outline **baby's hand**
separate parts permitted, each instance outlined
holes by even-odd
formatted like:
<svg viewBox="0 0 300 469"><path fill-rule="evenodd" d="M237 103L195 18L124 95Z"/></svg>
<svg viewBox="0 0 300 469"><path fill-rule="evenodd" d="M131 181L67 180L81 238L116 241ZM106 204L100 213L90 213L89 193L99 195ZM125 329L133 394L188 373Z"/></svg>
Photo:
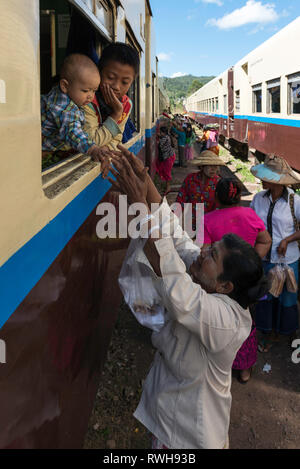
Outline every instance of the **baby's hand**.
<svg viewBox="0 0 300 469"><path fill-rule="evenodd" d="M111 166L111 160L112 160L111 156L111 152L109 150L107 151L102 151L100 158L101 162L101 171L103 179L106 179L109 173Z"/></svg>
<svg viewBox="0 0 300 469"><path fill-rule="evenodd" d="M100 163L101 163L101 170L103 178L106 179L110 169L111 156L111 152L107 146L101 147L101 148L95 145L89 149L88 153L91 157L93 161Z"/></svg>

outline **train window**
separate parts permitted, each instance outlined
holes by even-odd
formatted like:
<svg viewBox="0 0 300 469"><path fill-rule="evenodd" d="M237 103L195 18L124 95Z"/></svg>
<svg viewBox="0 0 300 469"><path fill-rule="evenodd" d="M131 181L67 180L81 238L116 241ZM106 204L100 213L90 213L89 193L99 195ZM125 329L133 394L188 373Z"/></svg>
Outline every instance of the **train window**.
<svg viewBox="0 0 300 469"><path fill-rule="evenodd" d="M225 95L223 96L224 102L224 114L227 115L228 113L228 102L227 95Z"/></svg>
<svg viewBox="0 0 300 469"><path fill-rule="evenodd" d="M288 77L288 113L291 114L300 114L300 73L298 73Z"/></svg>
<svg viewBox="0 0 300 469"><path fill-rule="evenodd" d="M261 113L262 111L262 84L260 84L252 87L253 93L253 113Z"/></svg>
<svg viewBox="0 0 300 469"><path fill-rule="evenodd" d="M156 76L153 72L152 74L152 124L155 120L155 92Z"/></svg>
<svg viewBox="0 0 300 469"><path fill-rule="evenodd" d="M137 132L141 131L140 130L140 79L139 73L128 92L128 95L131 100L133 104L132 113L131 111L130 118L132 122L133 122ZM139 55L141 54L141 50L130 29L129 25L127 25L126 38L126 43L133 47L138 51Z"/></svg>
<svg viewBox="0 0 300 469"><path fill-rule="evenodd" d="M216 111L220 110L219 109L219 100L220 99L216 98Z"/></svg>
<svg viewBox="0 0 300 469"><path fill-rule="evenodd" d="M278 80L272 80L271 82L267 82L267 113L279 113L281 112L281 108L280 91L281 90L280 83L280 79L276 79Z"/></svg>
<svg viewBox="0 0 300 469"><path fill-rule="evenodd" d="M235 93L235 108L236 112L240 112L240 90L237 90Z"/></svg>
<svg viewBox="0 0 300 469"><path fill-rule="evenodd" d="M108 1L104 0L96 0L95 5L95 13L97 18L101 23L104 28L105 31L109 37L113 37L114 28L114 24L113 11Z"/></svg>

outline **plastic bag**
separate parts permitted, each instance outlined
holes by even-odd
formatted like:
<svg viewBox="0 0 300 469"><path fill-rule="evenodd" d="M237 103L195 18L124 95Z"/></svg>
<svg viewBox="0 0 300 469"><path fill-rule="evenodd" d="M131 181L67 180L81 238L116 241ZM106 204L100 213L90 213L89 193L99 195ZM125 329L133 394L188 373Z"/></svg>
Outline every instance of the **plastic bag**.
<svg viewBox="0 0 300 469"><path fill-rule="evenodd" d="M146 265L137 259L142 255L146 259L143 254L143 250L146 239L139 238L131 241L119 276L119 284L125 300L134 315L140 324L151 329L158 333L165 324L166 316L166 312L162 302L161 296L155 287L155 281L152 274L150 264Z"/></svg>
<svg viewBox="0 0 300 469"><path fill-rule="evenodd" d="M286 265L285 267L286 277L286 286L287 290L291 293L297 293L298 289L298 285L296 279L294 271L290 266Z"/></svg>
<svg viewBox="0 0 300 469"><path fill-rule="evenodd" d="M282 292L286 279L286 272L285 265L281 264L276 264L276 266L271 269L268 273L268 276L270 287L269 293L275 297L278 298Z"/></svg>

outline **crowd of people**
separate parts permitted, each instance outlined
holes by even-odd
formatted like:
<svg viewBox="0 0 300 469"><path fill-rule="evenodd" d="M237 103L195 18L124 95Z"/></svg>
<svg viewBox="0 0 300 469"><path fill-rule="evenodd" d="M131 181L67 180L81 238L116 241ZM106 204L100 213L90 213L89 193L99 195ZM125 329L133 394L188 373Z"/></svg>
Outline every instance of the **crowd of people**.
<svg viewBox="0 0 300 469"><path fill-rule="evenodd" d="M43 153L60 151L65 153L80 152L88 154L101 163L104 177L111 171L116 180L109 178L114 190L127 195L129 203L143 203L150 214L140 222L146 227L149 235L136 262L143 264L159 296L168 318L160 331L153 333L152 340L157 350L153 365L145 382L140 403L134 415L153 433L153 447L180 449L207 448L229 448L228 436L231 402L231 369L239 369L239 381L244 384L250 380L258 349L265 354L280 333L294 340L298 325L297 291L292 291L284 284L276 297L270 293L267 277L275 268L279 264L290 271L298 284L300 199L290 187L300 182L300 178L282 158L270 154L263 164L256 165L250 171L263 182L263 190L254 197L250 208L241 207L241 186L236 178L221 178L220 169L225 164L219 155L218 128L214 125L204 128L201 137L196 136L194 123L188 118L178 116L165 120L159 131L157 173L166 184L162 195L158 192L142 163L121 145L132 105L127 93L138 71L139 57L135 50L126 44L116 43L108 46L103 53L98 64L83 54L74 53L68 56L63 65L58 85L41 99ZM181 228L164 197L170 190L173 164L186 168L188 162L199 169L186 177L177 196L177 202L182 205L190 202L193 206L193 228L196 229L196 210L198 202L204 205L204 237L202 250ZM172 221L173 232L165 237L163 227ZM153 203L159 206L154 214L150 211ZM257 328L263 334L257 343ZM198 152L194 150L198 140Z"/></svg>

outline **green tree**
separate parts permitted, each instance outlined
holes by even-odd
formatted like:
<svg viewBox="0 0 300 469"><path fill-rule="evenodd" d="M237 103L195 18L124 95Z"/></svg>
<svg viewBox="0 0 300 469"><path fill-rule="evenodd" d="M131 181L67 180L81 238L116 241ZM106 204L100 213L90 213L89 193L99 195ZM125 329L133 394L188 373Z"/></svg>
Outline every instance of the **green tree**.
<svg viewBox="0 0 300 469"><path fill-rule="evenodd" d="M188 89L187 95L189 96L196 92L199 89L204 85L197 79L194 79Z"/></svg>

